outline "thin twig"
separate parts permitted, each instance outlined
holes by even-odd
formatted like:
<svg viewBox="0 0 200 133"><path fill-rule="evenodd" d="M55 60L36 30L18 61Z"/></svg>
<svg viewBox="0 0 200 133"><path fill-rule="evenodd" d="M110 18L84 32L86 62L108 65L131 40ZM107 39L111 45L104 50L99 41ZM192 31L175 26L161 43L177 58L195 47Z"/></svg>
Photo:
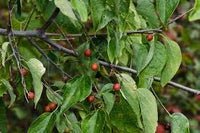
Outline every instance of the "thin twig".
<svg viewBox="0 0 200 133"><path fill-rule="evenodd" d="M39 29L41 32L42 33L44 33L47 28L51 25L59 13L60 9L59 11L59 8L56 8L50 17L43 26Z"/></svg>
<svg viewBox="0 0 200 133"><path fill-rule="evenodd" d="M17 51L13 45L11 36L12 37L13 36L12 31L12 22L11 24L12 20L11 22L12 18L12 4L11 0L9 0L9 14L8 25L7 34L10 46L11 46L11 49L16 60L17 66L21 75L21 82L23 86L24 90L25 98L27 102L29 102L26 94L28 94L28 89L27 91L26 84L24 78L24 77L21 70L22 70L20 59L20 57L18 55Z"/></svg>
<svg viewBox="0 0 200 133"><path fill-rule="evenodd" d="M12 35L16 36L29 37L34 37L42 39L44 41L54 47L63 52L73 56L77 56L78 54L73 51L63 47L56 43L46 37L48 35L59 35L55 33L48 33L40 34L39 35L40 31L34 30L32 31L12 31ZM100 64L107 67L111 68L115 68L116 69L134 74L137 74L137 71L133 69L125 67L112 64L109 63L104 61L99 61ZM169 83L168 81L168 85L170 85L174 87L178 88L187 92L193 93L196 94L200 94L200 91L178 84L174 82L170 81ZM161 27L154 29L141 30L137 31L130 31L126 32L127 35L134 34L147 34L157 32L162 32ZM6 29L1 29L0 27L0 35L5 35L9 37L10 38L9 40L11 41L11 35L9 31L9 29L11 29L11 27L9 28L8 26L8 30ZM169 24L179 19L184 15L191 11L187 11L187 12L181 15L180 15L174 19L169 22ZM88 36L103 36L108 35L105 33L102 33L98 34L88 34ZM83 35L81 34L68 34L68 36L73 37L79 37ZM155 78L155 81L160 81L160 79L159 78ZM44 29L46 29L45 27Z"/></svg>
<svg viewBox="0 0 200 133"><path fill-rule="evenodd" d="M167 113L170 117L171 115L167 109L165 107L155 92L152 86L151 89L151 90L154 95L160 104Z"/></svg>
<svg viewBox="0 0 200 133"><path fill-rule="evenodd" d="M100 64L107 67L111 68L115 68L115 69L131 73L136 75L137 73L137 71L133 69L126 67L121 66L113 64L111 64L105 61L101 61L100 59L99 64ZM76 52L75 54L73 50L70 50L61 46L58 44L52 41L47 38L42 38L42 40L61 51L63 51L63 52L73 56L77 56ZM190 93L197 94L197 95L200 94L200 91L190 88L174 82L171 81L166 84L174 87L177 88L178 88L182 90ZM154 80L160 82L160 78L156 77L155 76Z"/></svg>
<svg viewBox="0 0 200 133"><path fill-rule="evenodd" d="M49 58L46 54L36 43L32 38L28 37L27 36L27 40L40 52L47 60L59 70L66 76L70 78L73 78L63 70L53 61Z"/></svg>
<svg viewBox="0 0 200 133"><path fill-rule="evenodd" d="M175 18L169 21L168 25L176 21L184 16L193 10L193 8L192 8L188 10L182 14L179 15Z"/></svg>

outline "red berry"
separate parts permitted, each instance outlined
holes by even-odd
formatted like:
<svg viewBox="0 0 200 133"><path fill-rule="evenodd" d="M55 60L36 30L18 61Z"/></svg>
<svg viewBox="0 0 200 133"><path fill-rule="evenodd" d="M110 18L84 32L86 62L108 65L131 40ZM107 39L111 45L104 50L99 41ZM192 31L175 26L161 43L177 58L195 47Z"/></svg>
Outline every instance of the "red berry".
<svg viewBox="0 0 200 133"><path fill-rule="evenodd" d="M27 76L28 72L26 69L22 69L21 72L23 76Z"/></svg>
<svg viewBox="0 0 200 133"><path fill-rule="evenodd" d="M45 112L50 112L51 110L51 108L47 105L45 108Z"/></svg>
<svg viewBox="0 0 200 133"><path fill-rule="evenodd" d="M95 97L92 95L91 95L87 98L88 102L92 103L94 101Z"/></svg>
<svg viewBox="0 0 200 133"><path fill-rule="evenodd" d="M53 102L49 103L48 107L49 106L51 110L54 110L57 106L57 104Z"/></svg>
<svg viewBox="0 0 200 133"><path fill-rule="evenodd" d="M91 55L91 50L90 49L86 49L84 54L85 54L86 57L90 57Z"/></svg>
<svg viewBox="0 0 200 133"><path fill-rule="evenodd" d="M157 127L156 133L164 133L165 131L164 126L162 124L158 124Z"/></svg>
<svg viewBox="0 0 200 133"><path fill-rule="evenodd" d="M29 100L33 100L35 96L34 92L29 92L28 94L28 98Z"/></svg>
<svg viewBox="0 0 200 133"><path fill-rule="evenodd" d="M150 41L153 39L153 34L148 34L146 37L147 40Z"/></svg>
<svg viewBox="0 0 200 133"><path fill-rule="evenodd" d="M97 63L93 63L91 67L91 68L93 71L97 71L99 66L98 65Z"/></svg>
<svg viewBox="0 0 200 133"><path fill-rule="evenodd" d="M119 91L120 89L120 84L117 83L113 85L113 90L115 91Z"/></svg>
<svg viewBox="0 0 200 133"><path fill-rule="evenodd" d="M197 95L196 98L197 101L200 101L200 95Z"/></svg>

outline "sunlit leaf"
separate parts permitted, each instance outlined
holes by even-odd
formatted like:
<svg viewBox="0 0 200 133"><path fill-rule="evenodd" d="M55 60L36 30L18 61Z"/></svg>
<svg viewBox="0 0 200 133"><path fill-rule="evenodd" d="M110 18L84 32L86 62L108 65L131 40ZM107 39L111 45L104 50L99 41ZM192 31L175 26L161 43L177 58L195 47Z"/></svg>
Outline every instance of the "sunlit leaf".
<svg viewBox="0 0 200 133"><path fill-rule="evenodd" d="M41 96L43 89L43 84L41 80L41 79L44 74L46 70L43 65L40 61L34 58L33 58L31 59L27 62L27 64L28 66L32 76L33 82L34 91L35 95L34 101L35 103L35 107L36 107L39 100Z"/></svg>

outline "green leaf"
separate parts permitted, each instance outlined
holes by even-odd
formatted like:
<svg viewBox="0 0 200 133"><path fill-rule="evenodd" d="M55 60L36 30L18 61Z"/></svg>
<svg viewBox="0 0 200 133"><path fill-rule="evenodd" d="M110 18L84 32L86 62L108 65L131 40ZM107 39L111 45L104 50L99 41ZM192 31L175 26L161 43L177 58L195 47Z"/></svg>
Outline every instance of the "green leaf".
<svg viewBox="0 0 200 133"><path fill-rule="evenodd" d="M47 133L52 132L52 131L54 124L55 118L53 113L44 113L41 115L34 121L33 122L30 126L28 130L28 133Z"/></svg>
<svg viewBox="0 0 200 133"><path fill-rule="evenodd" d="M167 61L165 66L162 72L161 77L161 85L163 86L167 84L167 82L171 80L176 73L180 66L182 58L181 51L179 45L175 42L171 40L167 39L169 38L164 37L164 40L166 45L167 57Z"/></svg>
<svg viewBox="0 0 200 133"><path fill-rule="evenodd" d="M115 16L114 15L111 11L109 11L105 10L103 14L102 13L101 21L100 21L96 30L97 31L105 27L109 22L113 20Z"/></svg>
<svg viewBox="0 0 200 133"><path fill-rule="evenodd" d="M82 0L71 0L72 7L76 10L77 10L77 11L79 14L82 21L85 22L87 21L88 17L87 7L84 1Z"/></svg>
<svg viewBox="0 0 200 133"><path fill-rule="evenodd" d="M80 101L86 100L84 99L89 96L91 94L92 90L92 86L90 78L87 76L82 76L82 77L79 83L77 85L79 86L77 86L80 91L80 95L81 94L79 98L79 102Z"/></svg>
<svg viewBox="0 0 200 133"><path fill-rule="evenodd" d="M58 7L63 14L75 20L77 20L77 19L73 11L71 4L68 0L54 0L54 2L56 6L57 7Z"/></svg>
<svg viewBox="0 0 200 133"><path fill-rule="evenodd" d="M61 12L60 12L56 18L55 21L61 28L66 29L67 32L70 33L75 33L80 32L82 27L81 26L79 22L65 15ZM39 11L42 12L42 17L46 20L51 16L56 7L54 3L54 1L44 0L36 0L36 6ZM56 25L54 28L55 29L57 29Z"/></svg>
<svg viewBox="0 0 200 133"><path fill-rule="evenodd" d="M97 110L99 111L95 111L95 113L86 117L81 123L82 131L84 133L100 133L103 129L105 121L105 113L101 110Z"/></svg>
<svg viewBox="0 0 200 133"><path fill-rule="evenodd" d="M115 100L115 96L111 93L104 93L103 95L103 99L105 103L106 109L106 110L108 113L109 114L113 107Z"/></svg>
<svg viewBox="0 0 200 133"><path fill-rule="evenodd" d="M31 43L26 40L21 40L18 46L20 53L23 57L25 60L30 60L31 58L35 58L39 59L41 56L41 55L37 50ZM27 45L24 45L25 44Z"/></svg>
<svg viewBox="0 0 200 133"><path fill-rule="evenodd" d="M133 47L135 48L133 50L135 51L133 52L134 54L136 65L137 71L138 71L142 68L143 64L145 61L147 57L148 53L148 51L145 45L144 44L134 43Z"/></svg>
<svg viewBox="0 0 200 133"><path fill-rule="evenodd" d="M62 114L63 113L67 110L74 104L77 102L85 100L91 93L92 91L92 86L90 78L87 76L83 76L79 77L76 77L71 80L71 81L66 84L65 89L66 87L63 97L63 103L61 107L60 113Z"/></svg>
<svg viewBox="0 0 200 133"><path fill-rule="evenodd" d="M189 21L193 21L198 20L200 19L200 0L195 0L194 8L192 12L190 13L189 17Z"/></svg>
<svg viewBox="0 0 200 133"><path fill-rule="evenodd" d="M41 96L43 89L43 84L41 80L41 79L44 74L46 70L43 65L40 61L34 58L30 59L27 63L27 67L28 66L32 76L33 82L33 84L35 96L34 100L35 106L36 107L39 100Z"/></svg>
<svg viewBox="0 0 200 133"><path fill-rule="evenodd" d="M167 53L165 47L162 43L158 42L154 42L156 43L154 44L155 46L153 54L154 52L154 54L151 61L149 63L141 73L142 76L145 76L143 75L150 77L157 76L161 74L161 72L163 69L166 63L167 55Z"/></svg>
<svg viewBox="0 0 200 133"><path fill-rule="evenodd" d="M145 88L149 89L151 86L153 82L153 77L156 76L160 76L161 73L166 63L167 55L165 47L162 43L158 42L155 42L155 46L154 53L152 60L150 62L146 67L140 74L139 76L139 80L138 87L141 88Z"/></svg>
<svg viewBox="0 0 200 133"><path fill-rule="evenodd" d="M139 68L138 72L138 76L142 70L149 64L153 57L154 53L155 49L154 51L155 47L155 45L156 44L152 43L150 44L150 48L147 56L144 62L143 63L141 68ZM139 56L141 56L140 54Z"/></svg>
<svg viewBox="0 0 200 133"><path fill-rule="evenodd" d="M189 122L188 120L183 114L179 113L174 113L171 117L171 124L172 128L171 132L174 133L188 133L190 132L189 127Z"/></svg>
<svg viewBox="0 0 200 133"><path fill-rule="evenodd" d="M157 0L156 3L156 7L159 14L159 16L163 24L167 24L168 22L168 21L172 15L178 5L180 1L181 0Z"/></svg>
<svg viewBox="0 0 200 133"><path fill-rule="evenodd" d="M118 132L127 133L142 133L142 129L140 129L137 123L138 123L137 120L137 116L133 111L133 110L130 106L125 100L123 97L120 97L120 101L115 103L110 113L110 118L112 125L113 125L117 128Z"/></svg>
<svg viewBox="0 0 200 133"><path fill-rule="evenodd" d="M137 88L136 84L135 83L135 82L130 75L123 73L121 74L116 74L116 75L118 79L122 84L122 86L130 90L127 91L135 91Z"/></svg>
<svg viewBox="0 0 200 133"><path fill-rule="evenodd" d="M138 12L138 14L139 14L144 17L144 19L148 22L149 26L149 27L153 28L157 28L159 25L159 21L157 16L155 12L154 6L151 0L138 0L137 2L137 6L136 8Z"/></svg>
<svg viewBox="0 0 200 133"><path fill-rule="evenodd" d="M9 43L10 42L4 42L2 45L2 49L1 53L2 57L2 66L5 67L5 62L7 50Z"/></svg>
<svg viewBox="0 0 200 133"><path fill-rule="evenodd" d="M120 91L122 95L127 101L133 110L133 111L136 115L137 121L140 128L144 128L145 133L151 133L155 132L157 124L158 116L156 102L155 98L151 92L147 89L142 89L144 88L137 89L137 88L134 81L133 80L129 75L125 74L116 74L117 78L122 82L122 87ZM151 114L150 116L148 115Z"/></svg>
<svg viewBox="0 0 200 133"><path fill-rule="evenodd" d="M105 93L108 93L113 90L113 84L111 83L107 83L109 84L104 85L102 89L100 90L99 94L102 95Z"/></svg>
<svg viewBox="0 0 200 133"><path fill-rule="evenodd" d="M140 128L142 128L142 124L140 119L141 115L140 112L139 103L137 99L136 93L135 93L137 89L137 87L134 80L133 81L132 77L127 74L123 74L125 73L117 75L116 75L118 79L121 83L122 86L121 87L122 89L120 91L122 95L127 101L133 110L133 111L136 115L137 117L137 121Z"/></svg>
<svg viewBox="0 0 200 133"><path fill-rule="evenodd" d="M74 104L79 101L80 95L80 90L78 88L80 87L78 86L80 81L81 81L81 77L78 76L74 78L68 82L67 83L64 89L65 90L66 90L63 95L63 103L61 107L60 112L62 114L67 110Z"/></svg>
<svg viewBox="0 0 200 133"><path fill-rule="evenodd" d="M56 92L49 88L47 88L46 91L47 99L48 97L49 101L54 102L60 105L62 104L62 102L63 98Z"/></svg>
<svg viewBox="0 0 200 133"><path fill-rule="evenodd" d="M158 118L157 106L155 97L154 96L148 89L140 88L136 90L139 104L141 111L142 122L144 126L144 133L155 133L156 131L157 124ZM152 115L149 115L150 114Z"/></svg>
<svg viewBox="0 0 200 133"><path fill-rule="evenodd" d="M1 97L0 99L0 119L1 117L0 122L0 132L3 133L7 133L7 126L6 119L7 121L6 114L6 109L3 101Z"/></svg>
<svg viewBox="0 0 200 133"><path fill-rule="evenodd" d="M97 30L99 26L100 21L101 23L102 16L104 12L106 6L105 3L106 5L106 0L90 0L91 13L94 27L95 30Z"/></svg>
<svg viewBox="0 0 200 133"><path fill-rule="evenodd" d="M111 63L113 63L116 58L119 57L120 53L120 43L119 45L120 38L119 34L116 32L110 27L108 27L108 36L107 41L108 39L108 44L107 51L108 57Z"/></svg>
<svg viewBox="0 0 200 133"><path fill-rule="evenodd" d="M10 84L9 81L8 81L4 79L1 80L1 81L5 86L7 89L11 99L9 107L11 107L15 101L16 97L16 95L14 93L13 88Z"/></svg>

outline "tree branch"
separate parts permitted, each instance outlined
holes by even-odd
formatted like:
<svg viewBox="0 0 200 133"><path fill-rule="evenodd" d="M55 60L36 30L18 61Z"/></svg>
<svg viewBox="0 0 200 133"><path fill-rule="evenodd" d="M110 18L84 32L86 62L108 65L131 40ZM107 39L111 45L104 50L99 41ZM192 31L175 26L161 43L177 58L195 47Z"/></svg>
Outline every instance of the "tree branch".
<svg viewBox="0 0 200 133"><path fill-rule="evenodd" d="M9 44L13 53L14 56L16 60L17 66L18 69L21 75L21 82L23 86L24 90L25 98L27 101L28 103L28 99L26 93L28 93L28 91L26 87L26 83L25 82L24 77L21 70L22 70L22 67L19 55L19 53L17 53L17 51L14 46L12 42L12 35L13 37L12 30L12 22L11 24L12 20L11 22L12 18L12 4L11 0L9 0L9 12L8 25L7 34L9 42Z"/></svg>
<svg viewBox="0 0 200 133"><path fill-rule="evenodd" d="M12 45L11 36L11 35L15 36L28 37L34 37L39 38L45 42L49 44L60 51L61 51L70 55L74 56L78 56L78 53L77 53L72 50L66 49L68 48L63 47L49 39L45 36L54 35L60 35L58 34L52 33L48 33L40 34L41 32L37 30L29 31L12 31L12 35L10 32L8 27L8 29L1 29L0 27L0 35L5 35L9 37L9 41L10 41ZM137 71L133 69L126 67L116 65L103 61L99 61L100 64L107 67L111 68L115 68L115 69L127 72L134 74L137 74ZM167 84L177 88L178 88L187 92L193 93L196 94L200 94L200 91L184 86L171 81ZM137 31L130 31L126 32L127 35L134 34L147 34L157 32L159 33L162 32L161 27L154 29L141 30ZM56 14L55 12L55 17L53 14L51 19L51 16L48 22L40 29L46 29L52 22L54 18L55 20ZM170 21L169 24L170 24L179 19L184 15L191 11L192 9L183 14ZM88 34L88 36L104 36L108 34L106 33L102 33L98 34ZM79 37L83 35L81 34L69 34L66 36L73 37ZM156 77L157 78L154 78L155 81L159 81L160 83L160 79ZM11 27L10 28L11 30Z"/></svg>
<svg viewBox="0 0 200 133"><path fill-rule="evenodd" d="M28 37L27 36L27 40L40 52L47 60L59 70L66 76L70 78L73 78L63 70L53 61L49 58L46 54L36 43L32 38Z"/></svg>
<svg viewBox="0 0 200 133"><path fill-rule="evenodd" d="M76 53L72 50L70 50L60 45L45 37L41 37L43 38L39 38L41 39L45 42L57 49L57 50L62 51L65 53L66 53L73 56L77 56L79 54L77 53Z"/></svg>
<svg viewBox="0 0 200 133"><path fill-rule="evenodd" d="M57 16L58 15L60 10L58 9L60 8L56 8L52 14L46 22L39 30L41 33L44 33L47 28L52 24L54 20Z"/></svg>
<svg viewBox="0 0 200 133"><path fill-rule="evenodd" d="M115 69L131 73L135 75L137 74L137 71L133 69L130 68L117 65L108 63L109 62L101 61L100 59L99 64L100 64L107 67L111 68L115 68ZM74 56L78 56L76 52L75 54L74 51L68 49L63 47L56 43L46 38L41 39L44 40L44 41L52 46L53 46L59 50L70 55ZM190 93L197 94L197 95L200 94L200 91L190 88L174 82L171 81L166 84L177 88L178 88L182 90ZM156 77L155 76L154 80L160 82L160 78Z"/></svg>

